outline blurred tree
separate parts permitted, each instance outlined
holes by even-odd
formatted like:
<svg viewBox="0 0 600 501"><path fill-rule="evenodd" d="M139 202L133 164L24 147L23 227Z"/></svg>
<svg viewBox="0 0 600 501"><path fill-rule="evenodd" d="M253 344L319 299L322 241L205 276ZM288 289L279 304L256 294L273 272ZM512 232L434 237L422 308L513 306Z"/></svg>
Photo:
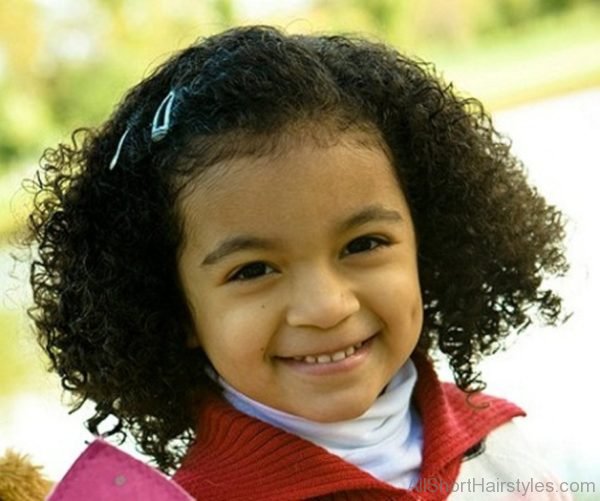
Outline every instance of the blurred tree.
<svg viewBox="0 0 600 501"><path fill-rule="evenodd" d="M235 24L237 19L234 0L212 0L212 7L215 13L216 17L219 22L229 26Z"/></svg>
<svg viewBox="0 0 600 501"><path fill-rule="evenodd" d="M537 0L537 9L539 13L544 14L558 12L565 10L571 7L576 4L581 2L577 0Z"/></svg>
<svg viewBox="0 0 600 501"><path fill-rule="evenodd" d="M537 1L535 0L496 0L496 10L500 27L503 26L513 27L521 24L526 20L530 18L535 14Z"/></svg>
<svg viewBox="0 0 600 501"><path fill-rule="evenodd" d="M0 73L0 79L4 80L6 76L6 70L9 70L13 78L23 76L30 75L38 57L42 44L42 37L40 31L38 10L32 0L24 0L17 2L6 0L0 0L0 47L5 67L4 72Z"/></svg>
<svg viewBox="0 0 600 501"><path fill-rule="evenodd" d="M37 8L32 0L24 0L20 2L12 2L8 0L0 0L0 74L0 171L7 169L21 157L38 147L40 143L38 139L41 128L47 126L48 115L45 105L39 101L39 96L44 92L36 78L37 68L43 50L43 37L41 32Z"/></svg>
<svg viewBox="0 0 600 501"><path fill-rule="evenodd" d="M395 21L400 13L406 2L401 0L353 0L356 6L365 12L379 32L385 35L389 35L395 25Z"/></svg>
<svg viewBox="0 0 600 501"><path fill-rule="evenodd" d="M469 0L423 0L415 6L413 17L414 28L417 34L417 44L423 44L440 43L453 46L463 44L471 38L473 30L473 20L478 14L478 6Z"/></svg>
<svg viewBox="0 0 600 501"><path fill-rule="evenodd" d="M66 0L62 3L0 0L0 132L0 172L16 164L29 162L38 157L44 147L66 137L69 130L82 125L95 125L105 118L114 104L128 87L144 76L150 64L159 62L158 54L166 54L189 43L204 33L229 26L237 20L234 0L212 0L206 3L195 0L127 0L90 0L84 1Z"/></svg>
<svg viewBox="0 0 600 501"><path fill-rule="evenodd" d="M346 25L346 32L350 26L357 30L369 32L388 39L394 36L398 21L405 17L406 9L411 3L407 0L314 0L314 8L324 13L326 18L335 25L337 20L339 24ZM334 27L329 31L336 31Z"/></svg>

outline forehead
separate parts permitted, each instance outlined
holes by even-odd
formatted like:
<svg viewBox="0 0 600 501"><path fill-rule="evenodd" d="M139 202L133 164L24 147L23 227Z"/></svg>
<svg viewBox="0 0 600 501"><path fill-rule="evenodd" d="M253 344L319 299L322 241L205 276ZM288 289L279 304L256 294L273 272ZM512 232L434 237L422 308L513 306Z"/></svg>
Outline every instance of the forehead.
<svg viewBox="0 0 600 501"><path fill-rule="evenodd" d="M235 160L242 160L248 163L261 159L276 160L283 156L292 156L307 148L315 149L326 148L340 144L357 146L369 149L382 149L391 159L391 152L380 131L376 126L368 122L361 122L332 115L301 119L287 123L276 129L267 128L263 131L236 129L215 135L199 136L189 142L179 156L175 171L179 173L174 186L181 188L197 179L209 183L212 179L219 177L233 165L240 164Z"/></svg>
<svg viewBox="0 0 600 501"><path fill-rule="evenodd" d="M304 228L309 224L333 222L374 203L392 205L408 214L406 203L398 182L388 153L377 137L361 133L348 133L337 137L335 141L317 142L298 139L268 155L238 157L215 164L185 187L179 201L179 206L186 232L203 235L227 232L259 232L280 231L282 226Z"/></svg>
<svg viewBox="0 0 600 501"><path fill-rule="evenodd" d="M296 157L302 157L309 153L317 153L329 150L352 150L357 154L368 151L383 153L391 164L392 155L385 141L376 127L367 123L357 123L347 126L340 125L335 118L324 116L322 122L311 120L292 122L276 132L255 133L235 130L221 135L207 138L203 137L191 142L179 161L184 168L177 168L181 174L176 185L179 191L178 202L185 200L189 194L200 188L210 192L216 185L227 184L239 174L243 176L245 170L262 166L274 169L293 162ZM223 177L229 178L224 184L220 182Z"/></svg>

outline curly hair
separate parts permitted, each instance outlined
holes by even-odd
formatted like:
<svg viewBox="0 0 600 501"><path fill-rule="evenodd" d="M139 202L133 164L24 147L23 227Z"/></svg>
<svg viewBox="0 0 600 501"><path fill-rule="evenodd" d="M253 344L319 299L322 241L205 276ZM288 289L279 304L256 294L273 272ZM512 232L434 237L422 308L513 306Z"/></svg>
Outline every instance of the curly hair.
<svg viewBox="0 0 600 501"><path fill-rule="evenodd" d="M497 132L479 101L461 97L438 77L431 65L406 57L386 45L353 37L289 35L268 26L235 28L207 38L174 55L128 93L114 113L101 127L75 130L71 144L44 151L35 186L35 207L29 219L30 236L38 251L31 270L34 304L29 311L42 345L65 388L75 396L75 407L90 399L96 411L86 424L94 434L109 417L117 422L106 434L130 433L143 451L165 472L174 470L194 436L194 410L207 394L218 390L204 370L209 361L201 349L187 345L192 321L178 278L177 261L184 232L176 201L183 182L222 159L243 153L269 154L256 138L276 138L285 128L300 123L330 123L340 131L356 126L377 131L389 152L410 208L418 239L418 265L424 305L424 323L417 350L446 356L458 387L470 394L486 387L477 368L482 358L505 347L507 336L522 331L536 315L548 324L556 324L561 317L561 297L543 286L544 277L566 273L563 216L528 184L522 164L510 153L510 142ZM177 91L171 112L171 129L162 141L152 141L150 124L157 109L171 90ZM121 138L123 145L116 168L108 169Z"/></svg>

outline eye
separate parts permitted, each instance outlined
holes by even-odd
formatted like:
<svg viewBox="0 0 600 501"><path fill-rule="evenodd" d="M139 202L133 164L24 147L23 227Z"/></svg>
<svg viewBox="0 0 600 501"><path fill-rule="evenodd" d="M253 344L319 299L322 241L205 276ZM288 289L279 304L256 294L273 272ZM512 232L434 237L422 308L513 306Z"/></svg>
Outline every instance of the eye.
<svg viewBox="0 0 600 501"><path fill-rule="evenodd" d="M246 281L255 279L274 272L275 270L270 266L263 262L254 262L247 264L236 270L233 274L229 276L227 281L231 282L234 281Z"/></svg>
<svg viewBox="0 0 600 501"><path fill-rule="evenodd" d="M354 239L344 248L343 255L347 255L367 252L375 250L383 246L389 246L390 242L386 239L382 237L368 236L365 236Z"/></svg>

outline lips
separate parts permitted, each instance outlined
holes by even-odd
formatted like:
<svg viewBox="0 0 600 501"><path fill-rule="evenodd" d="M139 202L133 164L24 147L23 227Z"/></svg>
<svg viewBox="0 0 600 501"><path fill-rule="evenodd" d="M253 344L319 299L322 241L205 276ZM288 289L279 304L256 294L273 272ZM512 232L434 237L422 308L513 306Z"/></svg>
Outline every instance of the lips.
<svg viewBox="0 0 600 501"><path fill-rule="evenodd" d="M322 364L342 361L346 358L352 355L359 349L362 347L363 343L362 341L352 345L351 345L343 349L330 353L315 354L315 355L298 356L292 357L294 360L310 364Z"/></svg>

